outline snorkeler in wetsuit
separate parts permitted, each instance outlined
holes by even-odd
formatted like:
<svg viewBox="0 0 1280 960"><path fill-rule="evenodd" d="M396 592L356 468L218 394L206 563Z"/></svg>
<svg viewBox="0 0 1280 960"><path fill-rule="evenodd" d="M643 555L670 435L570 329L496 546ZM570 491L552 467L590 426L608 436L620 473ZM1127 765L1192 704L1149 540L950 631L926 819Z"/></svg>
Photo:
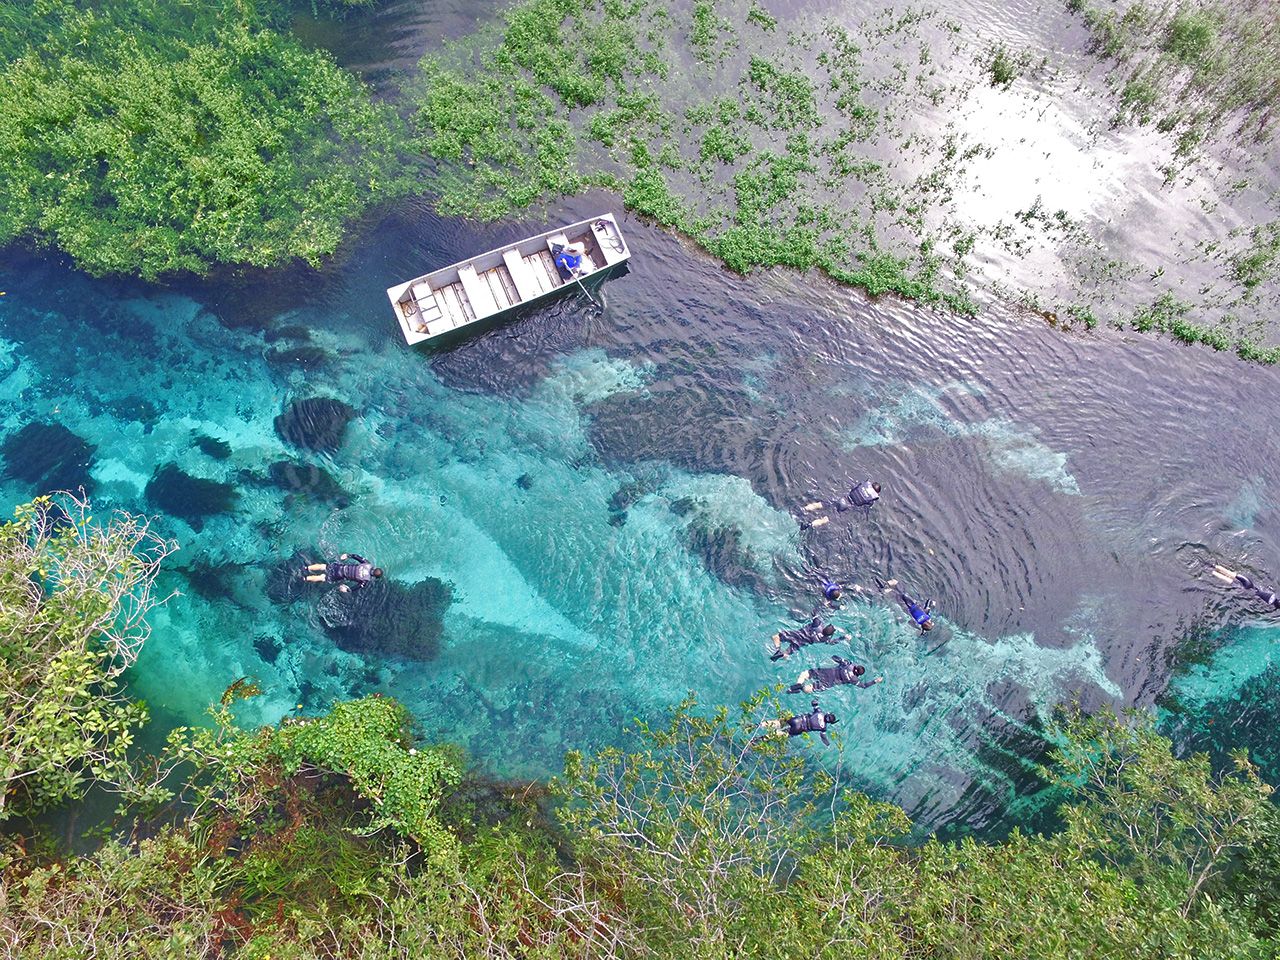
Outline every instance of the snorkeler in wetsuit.
<svg viewBox="0 0 1280 960"><path fill-rule="evenodd" d="M883 677L878 676L866 682L860 679L865 673L865 667L854 663L838 655L834 655L830 658L836 663L836 667L814 667L803 671L787 691L791 694L802 693L815 693L835 686L850 685L865 689L883 682Z"/></svg>
<svg viewBox="0 0 1280 960"><path fill-rule="evenodd" d="M343 553L336 562L310 564L304 573L304 579L308 582L323 582L339 584L338 590L345 593L353 589L362 589L374 580L383 576L383 570L357 554L349 554Z"/></svg>
<svg viewBox="0 0 1280 960"><path fill-rule="evenodd" d="M752 740L756 741L785 734L789 738L812 732L817 732L824 745L831 745L826 730L839 721L835 714L821 712L818 699L813 699L811 713L794 715L788 718L777 718L766 721L761 725L763 732Z"/></svg>
<svg viewBox="0 0 1280 960"><path fill-rule="evenodd" d="M868 516L872 507L880 498L881 484L868 478L854 485L847 494L831 503L838 513L855 508L864 508ZM830 517L822 516L810 521L802 521L802 529L822 526L830 521ZM808 513L820 511L828 505L822 501L817 501L804 505L802 509Z"/></svg>
<svg viewBox="0 0 1280 960"><path fill-rule="evenodd" d="M884 581L877 577L875 581L883 591L893 591L904 606L917 627L923 632L931 631L933 624L930 611L934 604L932 599L920 604L899 588L897 580Z"/></svg>
<svg viewBox="0 0 1280 960"><path fill-rule="evenodd" d="M848 634L838 630L831 624L824 624L820 618L815 616L805 625L797 629L780 631L772 637L775 649L770 659L774 661L787 658L802 647L816 643L834 644L849 638ZM782 646L784 641L787 645L785 650Z"/></svg>
<svg viewBox="0 0 1280 960"><path fill-rule="evenodd" d="M1255 586L1251 578L1216 563L1211 573L1218 579L1229 584L1234 584L1253 592L1255 596L1276 610L1280 610L1280 598L1275 591Z"/></svg>

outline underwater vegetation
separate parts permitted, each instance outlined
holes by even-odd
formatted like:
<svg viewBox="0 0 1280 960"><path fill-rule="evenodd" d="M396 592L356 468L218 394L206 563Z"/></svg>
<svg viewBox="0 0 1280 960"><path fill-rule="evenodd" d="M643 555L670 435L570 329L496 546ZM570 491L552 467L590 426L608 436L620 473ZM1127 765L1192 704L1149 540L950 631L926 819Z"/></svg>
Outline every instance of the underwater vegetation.
<svg viewBox="0 0 1280 960"><path fill-rule="evenodd" d="M86 9L71 0L52 0L33 12L30 3L0 2L0 159L0 243L21 239L62 248L82 268L94 274L129 273L151 278L177 271L206 272L216 263L269 267L299 258L315 265L338 246L348 222L404 184L394 145L398 120L393 110L373 103L362 83L322 52L312 51L273 28L272 6L222 0L207 5L114 3Z"/></svg>
<svg viewBox="0 0 1280 960"><path fill-rule="evenodd" d="M972 313L975 308L956 258L942 256L951 241L943 237L921 241L930 229L921 218L929 198L904 196L904 184L871 158L870 140L885 146L899 136L898 119L879 102L900 93L905 81L891 84L862 70L863 44L873 45L886 58L927 45L913 21L891 26L887 15L870 20L856 36L831 24L821 36L797 35L777 58L732 56L777 28L773 18L737 4L697 3L687 20L648 0L589 2L567 14L549 0L529 0L505 12L505 34L474 61L458 50L424 59L419 83L411 87L419 145L430 157L453 164L435 185L441 212L491 219L506 216L537 201L597 185L619 190L627 207L688 235L738 273L769 266L816 269L875 294L890 292ZM922 54L913 96L925 92L932 69ZM698 70L714 67L722 77L713 85ZM682 51L691 49L696 67L688 74Z"/></svg>
<svg viewBox="0 0 1280 960"><path fill-rule="evenodd" d="M380 658L395 657L423 661L433 660L438 656L443 629L443 618L452 600L452 586L432 577L408 586L383 578L348 594L330 593L340 599L335 610L325 611L324 632L344 651Z"/></svg>
<svg viewBox="0 0 1280 960"><path fill-rule="evenodd" d="M268 476L274 485L287 493L286 508L292 502L291 498L299 495L315 500L332 503L343 508L350 502L349 495L326 469L320 466L299 461L275 461L268 466Z"/></svg>
<svg viewBox="0 0 1280 960"><path fill-rule="evenodd" d="M1277 36L1274 5L1255 0L1227 3L1181 0L1171 3L1149 3L1142 0L1067 0L1067 8L1080 15L1091 32L1094 52L1112 63L1112 82L1121 97L1117 122L1152 124L1175 140L1175 155L1167 174L1171 179L1201 152L1207 140L1226 132L1259 143L1271 137L1280 100L1280 40Z"/></svg>
<svg viewBox="0 0 1280 960"><path fill-rule="evenodd" d="M233 511L240 496L231 484L191 476L172 462L158 469L146 485L145 494L149 503L156 508L186 521L196 532L202 530L206 519Z"/></svg>
<svg viewBox="0 0 1280 960"><path fill-rule="evenodd" d="M61 490L74 491L83 488L86 493L92 493L94 482L90 474L95 447L59 423L31 422L0 442L0 454L4 460L4 477L20 480L31 485L31 493L40 494Z"/></svg>
<svg viewBox="0 0 1280 960"><path fill-rule="evenodd" d="M229 442L203 434L196 434L193 439L193 446L214 460L223 461L228 460L233 452Z"/></svg>
<svg viewBox="0 0 1280 960"><path fill-rule="evenodd" d="M301 449L320 452L334 452L341 446L348 423L357 416L354 408L340 400L324 397L314 397L295 401L281 414L274 419L274 430L283 441Z"/></svg>

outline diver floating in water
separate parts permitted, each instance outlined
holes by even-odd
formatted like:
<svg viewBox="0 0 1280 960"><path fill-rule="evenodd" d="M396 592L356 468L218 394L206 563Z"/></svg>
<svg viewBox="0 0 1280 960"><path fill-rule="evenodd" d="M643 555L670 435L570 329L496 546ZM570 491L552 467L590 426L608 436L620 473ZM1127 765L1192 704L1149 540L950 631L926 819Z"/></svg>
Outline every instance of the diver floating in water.
<svg viewBox="0 0 1280 960"><path fill-rule="evenodd" d="M755 742L784 735L788 738L811 732L817 732L824 745L831 745L826 730L839 721L834 714L820 710L818 699L813 699L811 712L807 714L800 714L785 718L770 719L761 724L762 733L752 739Z"/></svg>
<svg viewBox="0 0 1280 960"><path fill-rule="evenodd" d="M817 501L803 505L802 509L807 513L818 512L832 505L838 513L855 508L864 508L868 517L872 507L880 498L881 484L868 478L853 486L847 494L833 501L829 505L823 501ZM822 526L830 521L830 517L823 515L811 521L802 521L802 529Z"/></svg>
<svg viewBox="0 0 1280 960"><path fill-rule="evenodd" d="M797 629L779 631L772 638L775 650L770 659L775 661L786 658L803 647L816 643L836 644L843 639L851 639L848 633L839 630L832 624L824 624L820 618L815 616L808 623ZM783 649L784 641L788 646Z"/></svg>
<svg viewBox="0 0 1280 960"><path fill-rule="evenodd" d="M934 625L930 612L934 604L934 600L930 599L921 604L900 589L897 579L892 579L886 582L877 577L875 581L883 591L891 591L895 593L898 599L904 606L917 627L923 632L931 630Z"/></svg>
<svg viewBox="0 0 1280 960"><path fill-rule="evenodd" d="M854 663L838 655L834 655L830 658L836 663L836 667L815 667L807 669L798 676L797 681L788 688L787 693L794 694L803 692L810 694L842 685L851 685L865 689L883 682L883 676L878 676L868 681L864 681L860 678L865 674L865 667Z"/></svg>
<svg viewBox="0 0 1280 960"><path fill-rule="evenodd" d="M384 571L360 555L343 553L336 562L310 564L304 572L304 579L308 582L318 582L337 583L339 591L346 593L353 589L362 589L374 580L383 576Z"/></svg>
<svg viewBox="0 0 1280 960"><path fill-rule="evenodd" d="M1215 564L1211 574L1225 583L1238 585L1244 589L1253 592L1255 596L1276 610L1280 610L1280 598L1275 591L1257 587L1249 577L1227 568L1220 564Z"/></svg>

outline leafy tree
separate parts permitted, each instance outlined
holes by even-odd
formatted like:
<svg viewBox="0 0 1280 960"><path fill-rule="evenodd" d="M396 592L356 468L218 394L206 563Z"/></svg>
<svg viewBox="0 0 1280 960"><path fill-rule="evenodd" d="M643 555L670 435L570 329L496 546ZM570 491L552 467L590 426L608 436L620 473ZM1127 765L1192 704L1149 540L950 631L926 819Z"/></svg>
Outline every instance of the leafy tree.
<svg viewBox="0 0 1280 960"><path fill-rule="evenodd" d="M152 534L144 520L120 512L104 524L94 523L86 503L69 495L41 498L17 508L13 520L0 525L0 819L32 812L81 796L92 782L111 782L125 775L133 730L147 720L146 706L126 699L119 690L119 675L133 662L148 634L146 616L159 600L152 590L161 559L177 546Z"/></svg>
<svg viewBox="0 0 1280 960"><path fill-rule="evenodd" d="M1091 718L1077 717L1065 728L1066 741L1058 751L1050 776L1073 791L1077 800L1063 808L1067 838L1141 883L1149 896L1162 898L1183 916L1189 916L1241 853L1260 841L1274 821L1270 785L1263 783L1243 749L1233 754L1234 770L1216 774L1206 753L1179 760L1171 758L1171 742L1157 732L1149 714L1134 714L1127 724L1105 713Z"/></svg>

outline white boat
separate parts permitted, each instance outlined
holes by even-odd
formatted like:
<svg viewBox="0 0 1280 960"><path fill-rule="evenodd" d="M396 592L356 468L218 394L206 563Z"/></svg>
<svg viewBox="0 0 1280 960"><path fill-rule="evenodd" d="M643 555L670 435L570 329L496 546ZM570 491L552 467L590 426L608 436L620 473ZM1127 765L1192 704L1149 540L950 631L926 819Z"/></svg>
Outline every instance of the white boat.
<svg viewBox="0 0 1280 960"><path fill-rule="evenodd" d="M604 214L498 248L388 288L387 293L406 341L412 345L460 331L586 283L600 280L629 259L630 253L613 214ZM581 244L584 250L577 278L563 278L553 259L553 247Z"/></svg>

